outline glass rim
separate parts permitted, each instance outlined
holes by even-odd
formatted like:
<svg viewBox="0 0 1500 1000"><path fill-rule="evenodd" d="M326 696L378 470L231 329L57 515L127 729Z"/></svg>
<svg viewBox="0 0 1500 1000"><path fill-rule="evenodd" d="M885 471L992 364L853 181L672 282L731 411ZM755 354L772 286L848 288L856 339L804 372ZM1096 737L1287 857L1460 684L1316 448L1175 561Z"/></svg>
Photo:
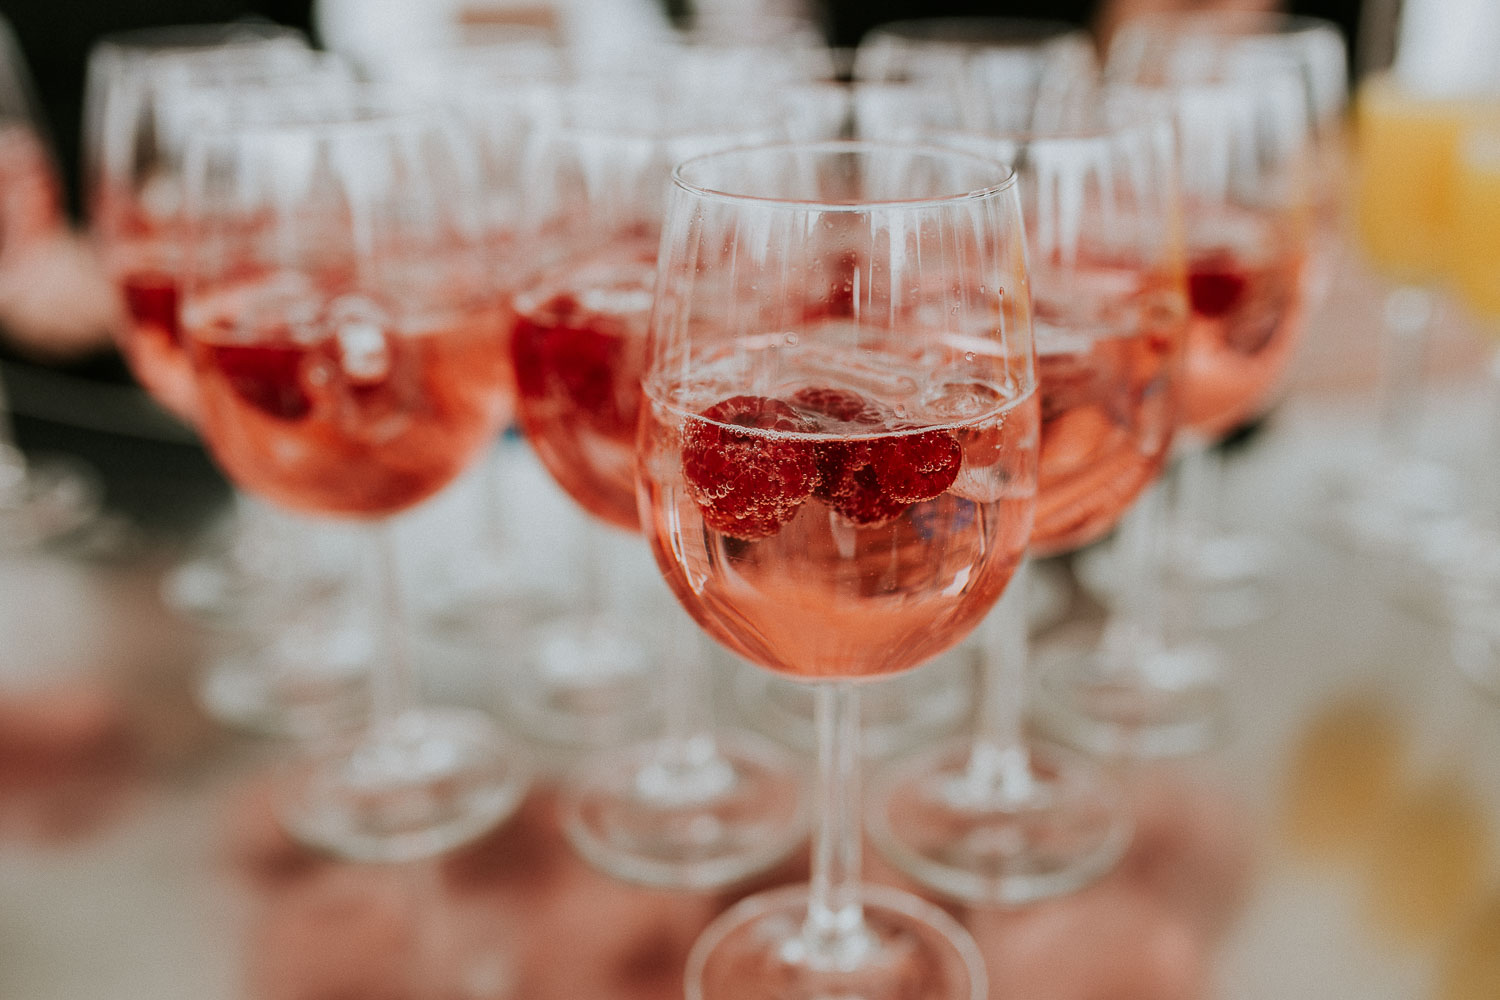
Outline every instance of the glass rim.
<svg viewBox="0 0 1500 1000"><path fill-rule="evenodd" d="M134 56L142 56L157 52L189 52L209 50L221 47L233 48L245 45L295 42L312 51L305 33L293 27L263 20L248 20L193 24L179 24L133 28L105 34L96 39L95 48L114 50Z"/></svg>
<svg viewBox="0 0 1500 1000"><path fill-rule="evenodd" d="M322 105L318 95L306 94L293 80L258 95L247 96L247 101L253 101L259 96L274 98L293 113L291 117L262 120L235 115L224 121L199 125L199 141L311 134L330 138L439 128L450 124L450 113L439 104L408 97L384 85L356 82L350 85L354 97L344 105ZM309 109L315 112L326 106L329 113L297 114Z"/></svg>
<svg viewBox="0 0 1500 1000"><path fill-rule="evenodd" d="M1207 9L1181 12L1159 11L1143 13L1131 18L1119 27L1116 38L1126 37L1136 29L1164 26L1167 30L1163 33L1171 36L1194 35L1215 37L1278 38L1290 39L1305 34L1332 32L1342 38L1342 33L1336 23L1326 18L1277 10ZM1236 24L1265 25L1266 30L1235 33L1227 30Z"/></svg>
<svg viewBox="0 0 1500 1000"><path fill-rule="evenodd" d="M1158 131L1170 131L1173 127L1173 115L1169 109L1157 103L1135 106L1122 110L1107 110L1110 117L1101 119L1096 115L1081 123L1066 122L1056 127L1003 128L999 127L963 126L931 130L924 133L924 143L941 145L937 140L953 137L998 142L1012 142L1030 147L1085 143L1107 143L1116 139L1149 134ZM1090 109L1103 112L1100 108Z"/></svg>
<svg viewBox="0 0 1500 1000"><path fill-rule="evenodd" d="M860 43L860 47L889 42L967 50L1027 46L1075 36L1086 37L1085 29L1068 21L1050 18L1032 18L1011 16L953 15L925 18L908 18L877 24L869 29Z"/></svg>
<svg viewBox="0 0 1500 1000"><path fill-rule="evenodd" d="M829 140L814 142L784 142L734 147L702 154L677 163L672 172L672 185L676 189L703 200L809 211L862 213L874 210L915 210L986 200L1015 187L1016 172L1003 162L974 153L929 143L907 143L870 140ZM907 154L947 160L959 159L993 170L999 179L995 183L972 189L922 198L869 200L856 202L801 199L734 193L689 180L684 173L709 161L750 155L775 153L817 155L856 153Z"/></svg>

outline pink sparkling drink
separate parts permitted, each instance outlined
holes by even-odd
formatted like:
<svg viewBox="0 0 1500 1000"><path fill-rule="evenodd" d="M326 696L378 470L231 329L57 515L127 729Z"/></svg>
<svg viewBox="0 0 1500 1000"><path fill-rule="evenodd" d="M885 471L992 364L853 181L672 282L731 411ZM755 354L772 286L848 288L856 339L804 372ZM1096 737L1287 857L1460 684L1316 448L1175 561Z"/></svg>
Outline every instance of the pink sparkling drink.
<svg viewBox="0 0 1500 1000"><path fill-rule="evenodd" d="M536 454L551 475L584 510L628 532L639 530L635 490L635 445L656 261L656 241L644 239L623 241L592 257L566 265L515 297L511 355L517 379L519 421Z"/></svg>
<svg viewBox="0 0 1500 1000"><path fill-rule="evenodd" d="M810 363L754 396L730 391L748 381L743 370L702 373L691 385L651 396L641 431L641 503L648 536L665 577L698 622L715 638L753 661L783 673L825 679L873 676L910 668L954 644L987 613L1028 546L1036 482L1034 445L1038 429L1037 399L986 382L949 383L933 394L921 367L893 366L864 378L837 365Z"/></svg>

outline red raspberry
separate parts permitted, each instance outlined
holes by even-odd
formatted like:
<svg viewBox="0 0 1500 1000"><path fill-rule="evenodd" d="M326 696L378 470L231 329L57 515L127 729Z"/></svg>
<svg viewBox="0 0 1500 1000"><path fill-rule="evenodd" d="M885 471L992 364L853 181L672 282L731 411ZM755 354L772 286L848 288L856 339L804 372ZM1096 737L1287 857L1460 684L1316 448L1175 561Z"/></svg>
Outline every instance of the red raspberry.
<svg viewBox="0 0 1500 1000"><path fill-rule="evenodd" d="M879 439L882 450L877 460L885 490L891 498L899 502L918 503L937 498L950 487L960 471L963 456L962 449L955 435L948 431L929 431Z"/></svg>
<svg viewBox="0 0 1500 1000"><path fill-rule="evenodd" d="M792 403L800 409L819 415L829 417L841 422L872 425L882 423L884 416L877 405L854 391L822 387L808 387L797 391L792 397Z"/></svg>
<svg viewBox="0 0 1500 1000"><path fill-rule="evenodd" d="M886 523L903 513L911 504L933 499L947 490L958 476L962 463L962 449L954 435L946 431L931 431L914 434L887 435L870 439L828 443L820 447L819 466L823 479L815 495L855 524L870 526Z"/></svg>
<svg viewBox="0 0 1500 1000"><path fill-rule="evenodd" d="M178 312L178 290L176 281L169 275L153 271L131 273L124 280L123 291L127 310L133 323L142 326L151 326L164 331L173 344L181 343Z"/></svg>
<svg viewBox="0 0 1500 1000"><path fill-rule="evenodd" d="M814 428L791 407L779 400L756 396L736 396L718 402L701 413L702 419L690 419L684 431L683 470L690 494L710 527L734 538L753 540L770 536L791 520L819 481L815 451L806 445L752 431L809 432Z"/></svg>
<svg viewBox="0 0 1500 1000"><path fill-rule="evenodd" d="M820 481L813 494L853 523L868 526L888 522L903 513L911 504L938 497L955 481L962 463L962 451L955 436L945 430L893 435L821 442L816 449ZM852 391L828 388L804 388L792 397L801 408L842 422L870 426L885 424L888 418L875 403Z"/></svg>
<svg viewBox="0 0 1500 1000"><path fill-rule="evenodd" d="M305 349L294 345L270 343L252 344L215 344L207 347L209 361L224 376L230 387L242 400L274 418L291 421L303 419L312 411L312 400L303 387L301 373Z"/></svg>
<svg viewBox="0 0 1500 1000"><path fill-rule="evenodd" d="M1238 307L1245 294L1248 282L1243 270L1228 254L1215 254L1193 263L1188 277L1189 295L1192 310L1199 315L1212 319L1223 318Z"/></svg>
<svg viewBox="0 0 1500 1000"><path fill-rule="evenodd" d="M600 434L624 440L633 439L638 416L639 394L633 385L626 390L617 383L628 372L625 356L626 334L609 318L584 313L572 295L561 294L547 301L539 310L518 319L512 339L512 355L519 391L524 398L543 399L556 392Z"/></svg>

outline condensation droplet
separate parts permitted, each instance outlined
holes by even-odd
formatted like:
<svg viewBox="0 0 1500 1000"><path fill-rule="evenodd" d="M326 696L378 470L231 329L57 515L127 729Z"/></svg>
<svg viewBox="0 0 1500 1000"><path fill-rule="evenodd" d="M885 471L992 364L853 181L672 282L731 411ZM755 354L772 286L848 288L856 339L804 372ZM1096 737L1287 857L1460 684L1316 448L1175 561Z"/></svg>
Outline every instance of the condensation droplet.
<svg viewBox="0 0 1500 1000"><path fill-rule="evenodd" d="M799 342L799 335L795 332L787 332L784 337L784 341L787 346L796 346Z"/></svg>

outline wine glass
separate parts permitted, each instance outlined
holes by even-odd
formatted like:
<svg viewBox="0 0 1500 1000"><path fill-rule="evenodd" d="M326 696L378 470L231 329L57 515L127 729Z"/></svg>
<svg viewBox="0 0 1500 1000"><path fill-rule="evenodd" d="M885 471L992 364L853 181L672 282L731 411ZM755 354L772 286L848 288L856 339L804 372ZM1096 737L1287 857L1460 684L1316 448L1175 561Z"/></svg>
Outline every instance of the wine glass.
<svg viewBox="0 0 1500 1000"><path fill-rule="evenodd" d="M196 388L180 327L178 305L183 234L183 161L188 138L199 128L232 120L269 118L295 103L349 100L353 74L339 58L307 50L301 35L283 30L209 25L133 32L105 38L90 55L85 153L94 241L119 292L125 321L117 332L120 349L138 380L153 398L181 419L196 421ZM227 653L211 657L199 683L200 700L216 719L259 731L290 732L351 718L364 710L369 646L367 628L327 626L330 619L346 618L334 604L345 596L348 556L327 544L329 532L317 532L293 518L237 494L226 551L193 554L164 578L164 596L171 607L232 641ZM271 622L282 631L295 618L296 644L263 634Z"/></svg>
<svg viewBox="0 0 1500 1000"><path fill-rule="evenodd" d="M176 271L180 231L182 155L189 128L168 129L159 108L165 95L187 84L260 84L306 67L315 57L298 32L267 25L216 24L139 30L104 37L90 52L85 90L84 137L85 185L94 237L110 276L120 288L126 319L119 338L120 349L137 380L157 401L186 423L195 420L194 381L178 328Z"/></svg>
<svg viewBox="0 0 1500 1000"><path fill-rule="evenodd" d="M776 122L759 111L730 111L698 90L687 96L625 82L606 92L589 84L568 93L557 121L539 127L523 187L532 213L524 240L539 265L514 288L511 350L517 378L520 424L537 457L565 492L594 519L633 535L641 529L636 502L635 436L646 356L646 328L656 271L663 195L672 165L696 152L725 148L776 134ZM713 726L709 685L703 684L705 649L686 651L671 640L660 653L665 675L658 683L666 725L661 737L631 747L609 747L581 763L565 783L559 807L564 831L582 855L608 873L652 885L698 888L735 882L785 856L805 834L802 790L795 760L767 740ZM606 592L587 596L588 613L549 623L544 636L586 637L604 651L642 635L596 564L584 578ZM608 681L607 658L587 665Z"/></svg>
<svg viewBox="0 0 1500 1000"><path fill-rule="evenodd" d="M522 179L523 155L537 126L555 113L566 74L566 53L549 32L517 29L475 45L390 53L378 68L380 78L399 91L418 94L449 106L474 138L480 156L486 247L490 266L506 300L527 269L527 247L521 239L525 192ZM439 636L502 656L505 669L521 669L522 651L507 641L519 624L559 612L565 589L540 577L521 551L501 504L507 483L515 481L513 462L521 445L511 427L501 437L464 495L469 516L457 521L449 550L432 551L419 594L422 614ZM462 550L462 558L453 558L452 547Z"/></svg>
<svg viewBox="0 0 1500 1000"><path fill-rule="evenodd" d="M1301 323L1309 234L1306 107L1297 73L1288 65L1277 73L1269 66L1254 78L1225 74L1223 79L1187 84L1111 86L1108 99L1124 106L1159 109L1173 120L1182 196L1189 315L1179 387L1176 444L1183 492L1209 477L1201 466L1214 442L1262 411L1290 360ZM1098 752L1149 754L1189 753L1217 739L1223 728L1222 668L1216 648L1192 636L1190 618L1173 622L1181 634L1165 632L1161 559L1166 524L1151 521L1163 508L1161 498L1147 498L1122 528L1116 574L1120 582L1098 651L1060 650L1043 673L1042 695L1051 721L1067 739Z"/></svg>
<svg viewBox="0 0 1500 1000"><path fill-rule="evenodd" d="M1483 121L1500 83L1491 55L1500 24L1488 6L1456 19L1438 3L1411 1L1366 8L1361 26L1361 63L1355 103L1354 230L1365 258L1388 283L1384 303L1374 449L1336 499L1338 535L1367 551L1396 558L1423 603L1443 589L1445 576L1469 571L1463 565L1478 544L1464 515L1466 485L1450 461L1433 456L1420 440L1425 410L1423 385L1430 337L1439 317L1441 285L1451 271L1465 213L1457 187L1465 130ZM1412 190L1410 198L1390 198L1391 190Z"/></svg>
<svg viewBox="0 0 1500 1000"><path fill-rule="evenodd" d="M62 237L66 230L61 182L33 101L28 68L7 22L0 18L0 186L0 281L44 244ZM59 457L30 459L17 447L4 388L0 384L0 538L0 547L17 548L45 543L79 529L99 511L103 492L95 474L77 462Z"/></svg>
<svg viewBox="0 0 1500 1000"><path fill-rule="evenodd" d="M1173 384L1186 321L1185 285L1171 127L1166 118L1111 114L1097 104L1067 127L1029 133L937 135L933 139L1014 164L1028 233L1041 415L1037 504L1029 551L1037 557L1079 549L1107 534L1163 468L1173 431ZM1097 763L1024 735L1027 643L1026 574L1019 570L985 628L976 728L968 738L935 747L898 762L878 782L870 804L870 836L891 860L924 883L951 896L982 904L1023 903L1073 890L1112 868L1128 843L1131 824L1121 788Z"/></svg>
<svg viewBox="0 0 1500 1000"><path fill-rule="evenodd" d="M373 673L373 717L352 747L338 742L316 747L284 776L277 803L283 825L301 841L356 858L397 860L434 854L482 834L513 809L527 785L527 770L488 717L476 711L422 706L407 654L392 520L450 483L480 453L506 418L513 387L503 348L503 310L485 264L478 212L480 193L473 147L447 115L368 94L347 105L292 112L281 123L247 123L197 131L186 152L181 326L197 383L200 431L219 465L239 486L292 511L366 524L375 555L382 653Z"/></svg>
<svg viewBox="0 0 1500 1000"><path fill-rule="evenodd" d="M854 58L854 78L859 81L916 82L939 82L983 93L998 90L1025 98L1028 107L1047 102L1053 93L1070 90L1078 78L1093 75L1095 64L1093 48L1087 33L1066 22L1037 19L994 17L941 17L890 22L873 28L861 39ZM982 117L989 111L978 103L969 106Z"/></svg>
<svg viewBox="0 0 1500 1000"><path fill-rule="evenodd" d="M1106 69L1109 79L1152 86L1220 79L1254 80L1291 74L1304 106L1306 131L1302 169L1309 215L1300 308L1304 316L1314 311L1328 290L1340 226L1344 171L1344 118L1347 107L1347 52L1340 29L1327 21L1268 12L1216 11L1149 15L1125 23L1112 42ZM1198 620L1217 625L1242 625L1269 612L1268 576L1276 558L1271 542L1261 534L1225 525L1222 452L1200 450L1183 465L1170 545L1171 567Z"/></svg>
<svg viewBox="0 0 1500 1000"><path fill-rule="evenodd" d="M1500 695L1500 616L1496 616L1496 595L1500 590L1500 520L1495 501L1500 495L1500 478L1491 459L1500 440L1500 351L1489 345L1485 407L1480 438L1480 461L1473 487L1474 498L1466 512L1462 547L1446 561L1444 595L1453 630L1451 642L1454 658L1461 671L1479 687ZM1483 106L1475 103L1476 118L1458 143L1453 187L1454 229L1448 264L1456 291L1492 338L1500 339L1500 234L1495 227L1500 218L1500 93L1497 89Z"/></svg>
<svg viewBox="0 0 1500 1000"><path fill-rule="evenodd" d="M638 445L640 517L660 568L679 601L710 635L763 668L816 684L819 773L811 884L750 896L717 919L694 946L687 968L687 996L985 996L985 975L971 938L940 910L903 892L860 884L859 681L906 671L958 642L991 608L1025 550L1034 502L1038 423L1024 237L1013 181L1004 165L957 151L879 143L837 142L748 148L711 154L678 165L662 238Z"/></svg>

